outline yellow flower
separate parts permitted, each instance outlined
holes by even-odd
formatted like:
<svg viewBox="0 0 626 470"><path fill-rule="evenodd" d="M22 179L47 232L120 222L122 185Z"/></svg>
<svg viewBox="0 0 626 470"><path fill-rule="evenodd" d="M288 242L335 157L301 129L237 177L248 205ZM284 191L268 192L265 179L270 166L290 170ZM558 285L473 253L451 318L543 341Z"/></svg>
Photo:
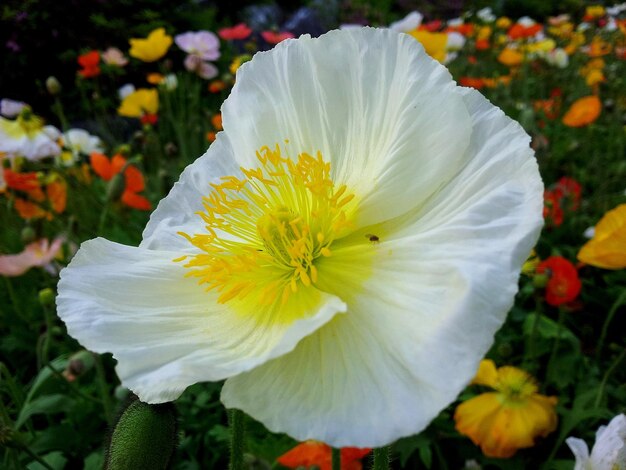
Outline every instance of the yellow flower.
<svg viewBox="0 0 626 470"><path fill-rule="evenodd" d="M496 26L501 29L507 29L511 26L512 22L508 17L500 17L496 22Z"/></svg>
<svg viewBox="0 0 626 470"><path fill-rule="evenodd" d="M155 62L166 54L173 41L171 36L167 35L164 28L157 28L150 33L146 39L140 39L134 38L129 40L130 46L129 55L145 62Z"/></svg>
<svg viewBox="0 0 626 470"><path fill-rule="evenodd" d="M158 93L156 89L147 89L143 88L135 91L124 98L118 110L118 114L122 116L139 118L146 114L155 114L158 112L159 104Z"/></svg>
<svg viewBox="0 0 626 470"><path fill-rule="evenodd" d="M439 62L443 62L446 57L446 48L448 39L447 34L438 32L432 33L428 31L420 30L416 30L408 33L421 43L428 54Z"/></svg>
<svg viewBox="0 0 626 470"><path fill-rule="evenodd" d="M607 269L621 269L626 268L626 204L621 204L605 214L595 228L595 232L593 238L582 247L578 254L578 259L582 262L594 266Z"/></svg>
<svg viewBox="0 0 626 470"><path fill-rule="evenodd" d="M557 418L554 408L557 402L557 397L549 397L539 394L535 380L523 370L510 366L504 366L496 369L494 362L490 360L483 360L473 383L493 388L496 392L486 392L468 400L457 407L454 417L457 430L471 439L475 444L480 446L484 454L489 457L507 458L513 456L518 449L533 446L537 436L545 437L557 427Z"/></svg>
<svg viewBox="0 0 626 470"><path fill-rule="evenodd" d="M600 18L604 16L605 14L605 10L603 6L599 5L595 5L591 6L586 7L585 15L584 16L589 19Z"/></svg>
<svg viewBox="0 0 626 470"><path fill-rule="evenodd" d="M251 58L251 56L247 54L241 54L243 55L236 56L229 67L229 72L230 70L231 74L235 75L240 66L244 63L249 61Z"/></svg>
<svg viewBox="0 0 626 470"><path fill-rule="evenodd" d="M530 253L529 257L523 265L522 268L522 273L526 275L533 276L537 267L541 261L534 249Z"/></svg>
<svg viewBox="0 0 626 470"><path fill-rule="evenodd" d="M492 28L489 26L483 26L478 29L476 36L477 41L478 40L485 39L489 39L492 33Z"/></svg>
<svg viewBox="0 0 626 470"><path fill-rule="evenodd" d="M524 58L523 54L516 50L511 48L506 47L499 55L498 60L499 62L509 67L513 67L517 66L521 64Z"/></svg>
<svg viewBox="0 0 626 470"><path fill-rule="evenodd" d="M540 55L544 53L550 52L556 48L556 42L552 39L546 39L536 42L530 43L526 46L526 50L530 53L534 53Z"/></svg>

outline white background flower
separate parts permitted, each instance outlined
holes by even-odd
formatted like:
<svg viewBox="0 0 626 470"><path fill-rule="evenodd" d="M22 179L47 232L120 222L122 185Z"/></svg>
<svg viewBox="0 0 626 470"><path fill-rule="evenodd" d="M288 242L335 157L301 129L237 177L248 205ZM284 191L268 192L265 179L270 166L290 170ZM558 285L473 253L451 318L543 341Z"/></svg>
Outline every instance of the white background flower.
<svg viewBox="0 0 626 470"><path fill-rule="evenodd" d="M222 108L224 130L204 155L186 169L176 185L152 215L138 249L99 239L86 242L61 276L57 306L70 334L92 351L113 352L121 381L146 402L157 403L174 399L191 383L228 378L221 396L226 406L242 409L274 431L285 432L300 440L314 438L336 446L380 446L423 429L468 384L513 301L520 269L537 238L542 224L543 188L525 131L474 90L457 87L446 69L430 58L414 38L387 30L366 28L284 41L268 52L260 53L238 70L236 84ZM344 186L356 196L349 212L351 230L332 243L330 256L314 259L319 273L317 281L297 291L286 305L240 309L245 300L217 303L218 294L206 291L173 259L202 252L178 233L203 234L207 223L195 213L204 209L202 198L228 174L243 178L240 168L258 168L257 149L278 144L293 160L300 152L323 155L336 188Z"/></svg>
<svg viewBox="0 0 626 470"><path fill-rule="evenodd" d="M621 414L614 417L607 426L600 426L596 433L596 439L590 455L587 445L582 439L571 437L567 438L566 442L574 454L576 459L574 470L626 470L626 415Z"/></svg>

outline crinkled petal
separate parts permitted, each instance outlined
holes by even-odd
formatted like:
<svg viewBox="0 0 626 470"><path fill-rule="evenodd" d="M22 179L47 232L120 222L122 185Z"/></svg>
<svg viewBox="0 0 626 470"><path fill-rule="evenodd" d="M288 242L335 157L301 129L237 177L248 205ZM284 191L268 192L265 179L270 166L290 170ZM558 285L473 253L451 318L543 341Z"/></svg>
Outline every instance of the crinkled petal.
<svg viewBox="0 0 626 470"><path fill-rule="evenodd" d="M225 133L221 132L205 154L187 167L166 198L162 199L153 213L143 233L143 240L139 247L152 249L188 252L193 251L194 247L184 238L177 233L181 231L190 234L205 233L205 224L196 212L203 210L202 198L208 195L212 189L210 183L219 184L222 176L239 174L239 168L234 159L230 142Z"/></svg>
<svg viewBox="0 0 626 470"><path fill-rule="evenodd" d="M70 335L76 338L87 348L96 352L112 352L118 362L117 371L122 383L136 393L146 403L159 403L176 399L188 385L201 381L217 381L255 367L270 359L291 351L300 339L312 333L339 312L345 311L345 305L337 297L311 289L302 289L298 304L302 309L301 319L291 322L281 322L278 316L236 312L231 305L217 304L215 295L207 292L192 279L184 277L185 269L173 260L180 255L174 252L150 250L125 246L99 238L84 243L67 268L62 271L57 300L58 314L66 324Z"/></svg>
<svg viewBox="0 0 626 470"><path fill-rule="evenodd" d="M337 318L300 343L292 353L226 381L221 398L227 406L242 409L275 431L283 431L301 440L315 438L336 446L380 446L423 429L471 380L513 302L521 266L537 240L542 223L543 186L524 130L475 91L463 91L473 122L472 142L465 156L465 164L451 181L411 213L397 220L364 229L339 244L331 256L318 264L320 289L341 293L348 306L348 314ZM372 251L375 257L368 273L358 273ZM369 241L376 234L378 242Z"/></svg>
<svg viewBox="0 0 626 470"><path fill-rule="evenodd" d="M265 145L272 147L289 140L285 147L292 158L302 151L315 155L318 150L331 165L333 180L337 185L346 184L361 201L355 224L363 226L400 215L429 196L457 172L469 141L471 123L460 93L447 70L426 55L421 45L411 37L388 30L362 28L348 31L333 31L314 39L307 37L283 41L270 52L260 53L238 70L236 84L222 108L224 131L230 137L235 158L245 167L256 167L255 151Z"/></svg>

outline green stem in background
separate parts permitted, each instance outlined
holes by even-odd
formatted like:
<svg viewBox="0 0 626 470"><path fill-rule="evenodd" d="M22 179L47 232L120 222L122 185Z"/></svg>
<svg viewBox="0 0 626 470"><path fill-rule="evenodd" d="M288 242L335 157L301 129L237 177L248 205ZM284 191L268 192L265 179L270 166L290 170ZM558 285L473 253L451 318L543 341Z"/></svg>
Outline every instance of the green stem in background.
<svg viewBox="0 0 626 470"><path fill-rule="evenodd" d="M113 406L108 388L108 384L106 380L105 372L101 356L97 354L94 354L95 366L97 378L98 386L107 423L111 424L113 421Z"/></svg>
<svg viewBox="0 0 626 470"><path fill-rule="evenodd" d="M390 449L388 445L384 447L378 448L373 450L373 465L372 470L389 470L389 465Z"/></svg>
<svg viewBox="0 0 626 470"><path fill-rule="evenodd" d="M536 358L536 344L539 321L540 321L542 313L542 306L541 299L535 294L535 316L532 325L530 334L527 338L523 361L523 368L529 371L533 371L534 367L531 367Z"/></svg>
<svg viewBox="0 0 626 470"><path fill-rule="evenodd" d="M229 419L229 424L231 433L230 446L230 457L229 470L244 470L245 426L245 414L240 410L236 409L232 409L228 411Z"/></svg>
<svg viewBox="0 0 626 470"><path fill-rule="evenodd" d="M626 291L624 291L617 299L613 304L607 315L602 328L601 333L596 352L596 361L599 360L604 344L608 330L610 324L613 319L618 308L626 302Z"/></svg>
<svg viewBox="0 0 626 470"><path fill-rule="evenodd" d="M563 325L566 311L563 307L559 307L559 312L557 326L556 338L553 345L548 362L546 374L548 380L551 378L554 365L554 361L561 341L561 330L563 329Z"/></svg>
<svg viewBox="0 0 626 470"><path fill-rule="evenodd" d="M332 466L332 470L341 470L341 450L337 448L332 448L331 453Z"/></svg>
<svg viewBox="0 0 626 470"><path fill-rule="evenodd" d="M69 123L65 115L63 107L61 100L57 97L55 97L53 107L53 111L58 118L62 128L63 132L67 132L69 129Z"/></svg>
<svg viewBox="0 0 626 470"><path fill-rule="evenodd" d="M601 382L596 399L594 403L594 407L598 408L602 399L603 393L609 378L618 366L626 356L626 348L623 348L621 352L615 361L611 365L606 372Z"/></svg>
<svg viewBox="0 0 626 470"><path fill-rule="evenodd" d="M11 300L11 303L16 314L21 318L25 318L19 306L20 305L14 291L11 280L4 276L2 276L8 293Z"/></svg>
<svg viewBox="0 0 626 470"><path fill-rule="evenodd" d="M108 213L110 204L109 201L106 201L102 209L102 211L100 215L98 226L97 235L102 235L103 230L104 228Z"/></svg>

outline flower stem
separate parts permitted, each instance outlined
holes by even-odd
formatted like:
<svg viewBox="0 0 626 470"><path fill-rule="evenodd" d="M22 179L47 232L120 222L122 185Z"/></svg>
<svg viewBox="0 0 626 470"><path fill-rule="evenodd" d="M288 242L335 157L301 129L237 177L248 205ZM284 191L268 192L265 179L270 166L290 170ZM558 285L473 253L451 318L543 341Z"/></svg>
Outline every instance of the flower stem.
<svg viewBox="0 0 626 470"><path fill-rule="evenodd" d="M600 385L596 398L594 405L595 409L599 407L604 391L607 382L610 376L622 361L626 355L626 348L623 348L621 353L609 368L605 374Z"/></svg>
<svg viewBox="0 0 626 470"><path fill-rule="evenodd" d="M97 354L94 355L95 362L95 366L97 377L98 386L106 419L109 424L112 423L113 417L113 408L110 395L108 389L105 374L104 368L101 356Z"/></svg>
<svg viewBox="0 0 626 470"><path fill-rule="evenodd" d="M340 449L336 448L332 448L331 454L332 460L332 470L341 470L341 453Z"/></svg>
<svg viewBox="0 0 626 470"><path fill-rule="evenodd" d="M228 411L229 417L229 422L231 431L230 450L230 457L229 470L243 470L244 466L244 462L243 455L244 457L245 417L242 410L232 409Z"/></svg>
<svg viewBox="0 0 626 470"><path fill-rule="evenodd" d="M596 352L596 360L599 360L604 344L608 330L609 325L611 322L618 308L626 302L626 291L624 291L613 304L607 315L602 328L600 338L598 342L598 346Z"/></svg>
<svg viewBox="0 0 626 470"><path fill-rule="evenodd" d="M565 317L565 309L560 306L559 311L556 336L551 352L548 362L546 373L547 379L550 380L554 366L554 361L556 357L557 352L560 345L561 337L562 330Z"/></svg>
<svg viewBox="0 0 626 470"><path fill-rule="evenodd" d="M389 446L378 448L373 450L373 465L372 470L389 470L389 450L390 450Z"/></svg>

